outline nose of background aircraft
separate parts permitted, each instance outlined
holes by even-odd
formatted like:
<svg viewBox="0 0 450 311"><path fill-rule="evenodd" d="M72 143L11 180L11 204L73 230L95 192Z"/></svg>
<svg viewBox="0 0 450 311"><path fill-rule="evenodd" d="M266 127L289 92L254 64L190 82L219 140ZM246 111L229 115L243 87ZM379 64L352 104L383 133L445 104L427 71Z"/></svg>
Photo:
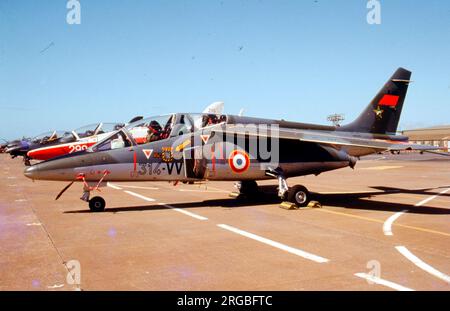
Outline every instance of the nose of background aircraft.
<svg viewBox="0 0 450 311"><path fill-rule="evenodd" d="M24 175L29 178L32 179L36 179L38 178L39 170L39 164L35 164L35 165L28 167L24 170Z"/></svg>

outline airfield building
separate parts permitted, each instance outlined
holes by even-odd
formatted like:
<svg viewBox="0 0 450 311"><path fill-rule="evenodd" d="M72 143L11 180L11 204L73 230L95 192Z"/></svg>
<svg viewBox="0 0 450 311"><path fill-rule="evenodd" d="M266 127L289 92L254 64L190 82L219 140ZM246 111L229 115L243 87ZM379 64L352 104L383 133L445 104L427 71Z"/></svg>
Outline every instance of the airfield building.
<svg viewBox="0 0 450 311"><path fill-rule="evenodd" d="M402 131L401 134L409 137L410 143L423 144L427 144L439 147L444 148L448 151L450 146L450 125L445 126L440 126L425 128L409 130Z"/></svg>

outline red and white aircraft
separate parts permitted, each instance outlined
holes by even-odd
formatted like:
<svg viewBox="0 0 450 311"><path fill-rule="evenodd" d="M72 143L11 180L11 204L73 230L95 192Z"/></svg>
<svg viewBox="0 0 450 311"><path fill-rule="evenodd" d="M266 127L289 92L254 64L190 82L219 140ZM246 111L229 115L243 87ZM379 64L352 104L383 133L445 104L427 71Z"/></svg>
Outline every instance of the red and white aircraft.
<svg viewBox="0 0 450 311"><path fill-rule="evenodd" d="M31 150L27 154L28 158L39 160L47 160L56 157L80 151L85 150L110 134L110 132L117 130L125 126L125 124L115 123L101 123L97 124L92 124L76 129L69 133L66 133L60 140L61 144L52 145Z"/></svg>

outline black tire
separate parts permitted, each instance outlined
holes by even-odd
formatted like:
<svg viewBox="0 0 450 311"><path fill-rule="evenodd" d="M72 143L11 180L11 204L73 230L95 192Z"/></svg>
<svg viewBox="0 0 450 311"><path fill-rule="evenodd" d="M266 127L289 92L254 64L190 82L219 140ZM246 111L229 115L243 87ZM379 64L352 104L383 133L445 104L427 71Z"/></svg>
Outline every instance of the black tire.
<svg viewBox="0 0 450 311"><path fill-rule="evenodd" d="M311 199L310 193L309 192L306 187L300 185L296 185L296 186L290 188L288 192L288 201L292 203L293 203L299 207L306 207L309 203Z"/></svg>
<svg viewBox="0 0 450 311"><path fill-rule="evenodd" d="M97 196L89 200L89 207L92 212L102 212L105 210L106 204L105 200L101 197Z"/></svg>
<svg viewBox="0 0 450 311"><path fill-rule="evenodd" d="M252 180L248 181L241 181L239 186L238 187L239 193L245 195L253 195L258 193L258 185L256 181Z"/></svg>

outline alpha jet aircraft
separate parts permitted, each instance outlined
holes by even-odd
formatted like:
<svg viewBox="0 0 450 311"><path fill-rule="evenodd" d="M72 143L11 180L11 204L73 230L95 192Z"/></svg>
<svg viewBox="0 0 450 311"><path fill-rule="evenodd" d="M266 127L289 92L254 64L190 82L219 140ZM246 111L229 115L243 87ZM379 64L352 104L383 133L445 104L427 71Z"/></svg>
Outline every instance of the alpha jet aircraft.
<svg viewBox="0 0 450 311"><path fill-rule="evenodd" d="M22 156L24 161L25 165L29 166L31 158L26 155L31 150L43 147L53 146L54 145L63 143L65 138L70 133L62 131L54 131L49 131L36 136L32 138L25 138L12 141L8 143L5 147L4 152L9 153L12 158Z"/></svg>
<svg viewBox="0 0 450 311"><path fill-rule="evenodd" d="M0 153L6 152L5 151L5 150L9 144L18 142L16 141L8 141L2 138L0 138L0 141L2 141L0 144Z"/></svg>
<svg viewBox="0 0 450 311"><path fill-rule="evenodd" d="M436 149L432 146L408 144L408 137L395 135L412 73L400 67L376 95L356 120L347 125L339 127L220 114L199 114L177 113L142 120L123 128L84 151L40 163L27 168L24 173L28 178L38 180L71 181L58 195L57 199L77 180L84 183L82 199L89 202L90 211L103 211L106 205L105 200L98 196L90 199L90 193L110 181L158 181L187 182L209 180L221 180L238 181L237 188L241 194L251 194L257 191L257 180L278 179L278 196L299 206L306 206L310 200L310 192L302 185L288 187L287 178L319 173L346 167L354 167L359 157L382 151L415 150ZM129 131L136 126L146 127L150 130L146 141L138 146Z"/></svg>

